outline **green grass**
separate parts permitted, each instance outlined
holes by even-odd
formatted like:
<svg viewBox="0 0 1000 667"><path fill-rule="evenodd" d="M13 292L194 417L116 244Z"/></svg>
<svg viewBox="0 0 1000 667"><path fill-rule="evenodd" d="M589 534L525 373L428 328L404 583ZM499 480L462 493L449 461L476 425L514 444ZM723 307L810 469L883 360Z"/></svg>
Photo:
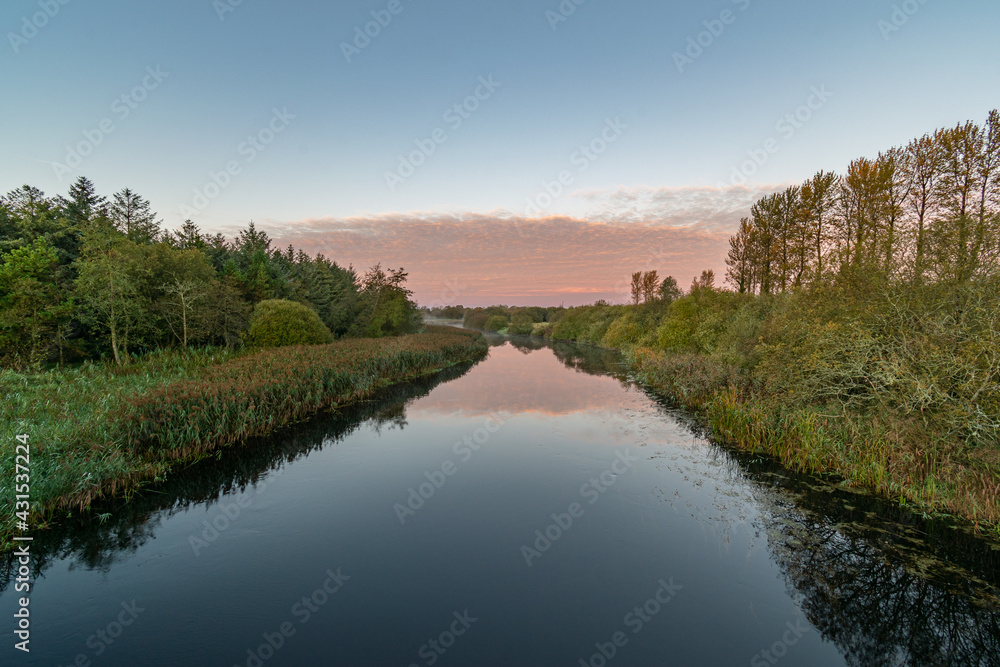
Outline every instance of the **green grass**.
<svg viewBox="0 0 1000 667"><path fill-rule="evenodd" d="M626 351L626 360L636 377L651 390L692 411L710 430L714 440L746 451L770 456L794 471L835 477L848 486L866 489L924 514L964 519L979 529L1000 533L1000 464L993 449L968 449L957 445L947 449L939 443L930 444L917 426L888 413L879 415L829 414L816 406L797 406L750 389L737 390L734 370L709 357L636 348Z"/></svg>
<svg viewBox="0 0 1000 667"><path fill-rule="evenodd" d="M320 411L363 398L382 387L485 355L488 348L480 334L442 327L428 327L428 333L385 339L347 339L328 345L291 347L238 353L217 349L157 352L122 368L100 363L34 373L1 372L0 381L2 431L0 435L0 516L4 517L0 540L6 541L12 534L14 511L14 459L17 434L29 434L31 449L31 526L39 529L59 513L87 508L97 498L128 495L145 483L161 479L173 466L195 460L217 447L269 432Z"/></svg>

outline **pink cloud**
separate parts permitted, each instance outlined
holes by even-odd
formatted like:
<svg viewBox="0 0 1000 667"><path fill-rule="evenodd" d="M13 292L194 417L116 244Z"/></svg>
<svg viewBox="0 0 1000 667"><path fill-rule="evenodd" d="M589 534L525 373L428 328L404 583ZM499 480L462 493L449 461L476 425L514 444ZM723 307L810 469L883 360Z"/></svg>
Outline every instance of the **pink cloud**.
<svg viewBox="0 0 1000 667"><path fill-rule="evenodd" d="M471 306L498 303L513 305L577 305L603 299L623 302L627 297L627 281L633 271L656 269L686 285L705 268L723 276L729 237L756 198L777 188L734 188L635 188L574 194L574 198L589 204L586 218L560 216L526 219L506 212L451 214L423 213L388 213L363 217L314 219L262 225L280 246L290 243L310 253L319 252L343 265L353 265L359 272L380 261L385 267L405 267L410 275L409 284L420 304L443 303Z"/></svg>

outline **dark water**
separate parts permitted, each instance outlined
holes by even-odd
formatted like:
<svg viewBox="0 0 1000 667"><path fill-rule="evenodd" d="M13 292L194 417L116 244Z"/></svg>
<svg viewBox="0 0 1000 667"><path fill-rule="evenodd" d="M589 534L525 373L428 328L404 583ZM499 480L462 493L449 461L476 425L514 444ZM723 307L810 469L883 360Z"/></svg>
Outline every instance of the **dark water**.
<svg viewBox="0 0 1000 667"><path fill-rule="evenodd" d="M1000 665L999 553L980 540L760 461L710 445L675 414L623 379L614 355L576 346L498 343L486 361L388 392L376 400L205 460L147 493L36 535L32 548L31 654L13 650L13 614L17 605L9 561L0 606L6 639L0 651L2 665L398 665Z"/></svg>

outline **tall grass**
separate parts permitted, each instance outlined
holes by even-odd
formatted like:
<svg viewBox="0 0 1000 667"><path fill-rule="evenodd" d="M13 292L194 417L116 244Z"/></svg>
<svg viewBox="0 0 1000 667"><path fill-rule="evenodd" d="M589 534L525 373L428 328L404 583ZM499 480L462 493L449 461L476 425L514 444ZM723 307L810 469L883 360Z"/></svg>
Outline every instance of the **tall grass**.
<svg viewBox="0 0 1000 667"><path fill-rule="evenodd" d="M95 498L129 494L145 482L162 478L173 465L198 458L212 449L269 432L321 410L364 398L379 388L482 356L489 348L479 334L446 327L429 327L427 333L384 339L346 339L329 345L293 347L238 353L215 349L157 352L125 368L89 363L78 367L34 373L0 372L2 432L0 482L0 538L9 537L14 503L14 435L28 433L31 445L31 492L33 527L44 526L56 511L71 512L86 508Z"/></svg>
<svg viewBox="0 0 1000 667"><path fill-rule="evenodd" d="M956 516L1000 532L1000 279L992 278L960 285L933 284L924 286L832 284L771 296L758 296L701 288L669 304L634 306L590 306L566 311L552 335L622 349L633 373L653 391L696 413L720 441L755 452L769 454L795 470L837 476L853 487L865 488L924 512Z"/></svg>
<svg viewBox="0 0 1000 667"><path fill-rule="evenodd" d="M963 448L959 443L947 449L919 430L919 425L893 414L827 414L817 405L798 406L753 389L751 383L739 380L736 370L710 357L637 348L626 352L626 360L636 377L653 391L694 412L707 425L716 441L754 453L767 455L798 472L822 474L840 479L848 486L867 489L924 513L964 518L979 528L996 528L1000 522L1000 471L995 450Z"/></svg>

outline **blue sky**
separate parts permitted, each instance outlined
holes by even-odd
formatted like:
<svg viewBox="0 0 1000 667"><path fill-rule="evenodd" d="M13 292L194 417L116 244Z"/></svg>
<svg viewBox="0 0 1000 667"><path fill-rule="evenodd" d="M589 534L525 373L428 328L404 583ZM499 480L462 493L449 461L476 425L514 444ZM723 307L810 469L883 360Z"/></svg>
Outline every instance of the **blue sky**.
<svg viewBox="0 0 1000 667"><path fill-rule="evenodd" d="M778 148L746 180L751 188L801 181L820 169L843 170L849 161L965 119L981 121L998 103L1000 6L994 0L793 2L789 0L719 0L701 3L636 0L565 0L540 0L489 1L371 0L332 3L254 0L183 0L167 3L7 0L0 10L0 59L7 96L1 130L0 191L30 182L51 194L64 192L74 176L87 175L105 194L129 186L151 200L169 228L189 217L212 231L258 220L292 236L298 222L308 221L315 240L318 221L375 220L371 234L402 219L495 214L614 219L613 194L718 190L719 211L732 211L732 192L720 188L770 138ZM377 17L392 19L349 62L342 48ZM406 178L387 185L387 172L399 172L400 158L418 150L417 141L434 148ZM631 212L684 226L685 207ZM680 72L675 60L700 34L703 46ZM775 123L811 101L797 127ZM471 99L460 125L448 110ZM70 172L51 163L69 164L83 142L79 164ZM602 154L584 158L579 149L593 141ZM611 122L618 128L612 143L598 140ZM546 200L545 183L559 196ZM527 209L541 194L542 208ZM260 151L247 141L256 134Z"/></svg>

